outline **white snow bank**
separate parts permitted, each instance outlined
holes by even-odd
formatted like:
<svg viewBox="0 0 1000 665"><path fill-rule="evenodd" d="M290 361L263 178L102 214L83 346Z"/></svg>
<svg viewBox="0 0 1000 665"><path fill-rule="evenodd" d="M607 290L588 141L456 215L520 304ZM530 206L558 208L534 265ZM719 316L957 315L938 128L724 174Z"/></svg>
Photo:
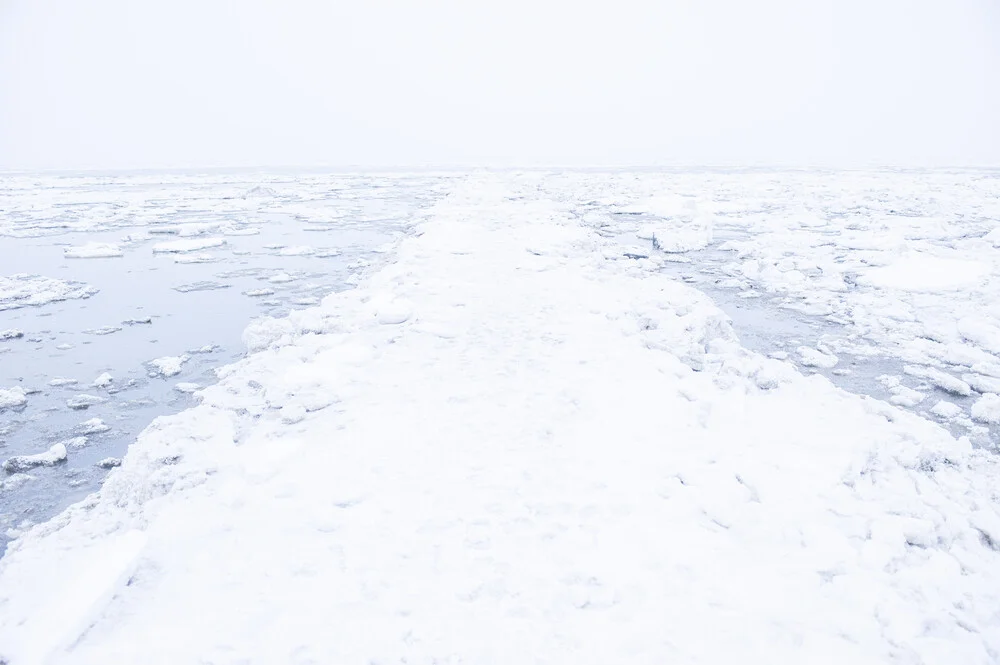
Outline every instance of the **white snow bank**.
<svg viewBox="0 0 1000 665"><path fill-rule="evenodd" d="M0 389L0 410L22 407L27 403L26 391L18 385L8 389Z"/></svg>
<svg viewBox="0 0 1000 665"><path fill-rule="evenodd" d="M860 398L741 348L725 317L704 295L648 267L601 257L608 241L583 227L563 204L546 199L536 174L472 178L429 212L418 233L400 243L396 261L365 278L357 290L328 296L320 307L291 316L275 342L222 371L200 406L150 424L97 494L14 541L0 566L0 654L12 663L254 662L664 663L990 663L1000 648L1000 509L995 489L999 460L928 421L876 400ZM376 314L383 303L407 303L408 319L382 326Z"/></svg>
<svg viewBox="0 0 1000 665"><path fill-rule="evenodd" d="M80 246L69 247L63 251L66 258L111 258L124 256L124 253L119 244L90 242Z"/></svg>
<svg viewBox="0 0 1000 665"><path fill-rule="evenodd" d="M8 459L2 465L4 470L8 473L20 473L39 466L52 466L67 459L67 450L65 444L59 443L54 445L45 452L32 455L15 456Z"/></svg>
<svg viewBox="0 0 1000 665"><path fill-rule="evenodd" d="M227 244L225 238L218 237L200 238L196 237L188 239L163 242L153 245L153 253L183 253L194 252L210 248L219 247Z"/></svg>
<svg viewBox="0 0 1000 665"><path fill-rule="evenodd" d="M904 291L929 291L956 290L978 285L992 272L990 266L984 263L958 258L942 258L937 256L914 253L902 257L887 266L871 269L858 278L859 282L882 288Z"/></svg>
<svg viewBox="0 0 1000 665"><path fill-rule="evenodd" d="M54 302L72 299L87 298L97 293L97 289L81 282L67 281L35 275L21 273L6 277L0 276L0 311L15 309L27 306L39 306Z"/></svg>

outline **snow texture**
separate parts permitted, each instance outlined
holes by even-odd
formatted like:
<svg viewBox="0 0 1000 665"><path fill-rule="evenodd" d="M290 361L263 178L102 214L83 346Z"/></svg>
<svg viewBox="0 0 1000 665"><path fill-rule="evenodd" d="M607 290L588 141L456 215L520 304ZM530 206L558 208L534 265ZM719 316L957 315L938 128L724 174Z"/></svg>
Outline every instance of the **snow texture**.
<svg viewBox="0 0 1000 665"><path fill-rule="evenodd" d="M791 364L745 351L725 315L700 292L637 260L612 258L611 241L586 224L559 195L562 179L531 173L472 176L427 212L425 221L396 248L395 260L315 308L255 323L245 336L253 354L222 370L197 407L152 422L97 494L20 536L0 563L0 657L11 663L544 663L899 663L987 665L1000 654L1000 514L997 458L929 421L882 402L845 393L820 376L802 376Z"/></svg>

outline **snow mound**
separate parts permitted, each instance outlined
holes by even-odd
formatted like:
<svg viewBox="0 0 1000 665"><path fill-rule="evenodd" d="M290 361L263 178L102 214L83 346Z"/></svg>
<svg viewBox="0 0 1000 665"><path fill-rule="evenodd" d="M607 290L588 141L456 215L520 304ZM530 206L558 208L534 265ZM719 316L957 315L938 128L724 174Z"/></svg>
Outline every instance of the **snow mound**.
<svg viewBox="0 0 1000 665"><path fill-rule="evenodd" d="M85 259L88 258L112 258L125 256L119 244L90 242L80 246L70 247L64 250L64 257L69 258Z"/></svg>
<svg viewBox="0 0 1000 665"><path fill-rule="evenodd" d="M0 311L15 309L30 306L40 306L55 302L73 299L89 298L98 292L97 289L81 282L67 281L35 275L21 273L6 277L0 276Z"/></svg>

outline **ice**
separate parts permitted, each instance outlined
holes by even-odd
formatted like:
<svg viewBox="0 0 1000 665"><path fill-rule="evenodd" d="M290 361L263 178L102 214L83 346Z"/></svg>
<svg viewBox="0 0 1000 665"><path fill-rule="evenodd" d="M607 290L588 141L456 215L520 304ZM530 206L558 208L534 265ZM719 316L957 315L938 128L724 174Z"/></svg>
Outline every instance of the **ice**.
<svg viewBox="0 0 1000 665"><path fill-rule="evenodd" d="M65 258L76 258L80 259L93 258L111 258L124 256L124 253L119 244L90 242L84 245L67 248L64 252Z"/></svg>
<svg viewBox="0 0 1000 665"><path fill-rule="evenodd" d="M78 384L80 382L76 379L63 377L55 377L49 381L49 385L53 387L62 387L74 385Z"/></svg>
<svg viewBox="0 0 1000 665"><path fill-rule="evenodd" d="M824 352L814 348L806 347L799 347L798 351L800 358L800 362L803 366L824 368L828 369L834 367L838 363L838 359L835 355Z"/></svg>
<svg viewBox="0 0 1000 665"><path fill-rule="evenodd" d="M201 389L201 387L199 384L190 382L180 382L174 385L174 389L175 391L186 394L191 394Z"/></svg>
<svg viewBox="0 0 1000 665"><path fill-rule="evenodd" d="M180 356L167 356L151 360L148 364L155 374L165 378L174 376L180 373L183 365L190 360L190 356L186 355Z"/></svg>
<svg viewBox="0 0 1000 665"><path fill-rule="evenodd" d="M67 450L65 444L59 443L54 445L45 452L33 455L27 455L11 457L4 462L2 466L5 471L10 474L21 473L30 469L41 466L52 466L67 459Z"/></svg>
<svg viewBox="0 0 1000 665"><path fill-rule="evenodd" d="M26 392L21 386L15 386L8 389L0 389L0 411L7 409L14 409L24 406L27 402Z"/></svg>
<svg viewBox="0 0 1000 665"><path fill-rule="evenodd" d="M121 466L122 462L121 458L110 457L99 460L95 465L104 469L108 469L115 468Z"/></svg>
<svg viewBox="0 0 1000 665"><path fill-rule="evenodd" d="M268 281L272 283L278 284L292 282L295 278L288 274L283 272L279 272L269 277Z"/></svg>
<svg viewBox="0 0 1000 665"><path fill-rule="evenodd" d="M40 306L55 302L73 299L89 298L97 293L97 289L81 282L67 281L24 273L20 273L7 277L0 276L0 311L15 309L30 306Z"/></svg>
<svg viewBox="0 0 1000 665"><path fill-rule="evenodd" d="M260 297L274 295L275 291L272 289L264 288L259 289L253 289L245 291L244 294L249 297Z"/></svg>
<svg viewBox="0 0 1000 665"><path fill-rule="evenodd" d="M971 415L973 420L980 422L991 424L1000 424L1000 395L993 393L988 393L981 396L971 408Z"/></svg>
<svg viewBox="0 0 1000 665"><path fill-rule="evenodd" d="M79 394L67 400L66 403L67 407L74 410L85 410L92 406L103 403L107 400L103 397L87 394Z"/></svg>
<svg viewBox="0 0 1000 665"><path fill-rule="evenodd" d="M106 388L112 385L114 380L113 376L109 373L105 372L100 375L92 382L92 386L98 388Z"/></svg>
<svg viewBox="0 0 1000 665"><path fill-rule="evenodd" d="M68 449L81 449L87 446L89 442L88 436L77 436L60 442Z"/></svg>
<svg viewBox="0 0 1000 665"><path fill-rule="evenodd" d="M915 253L911 255L901 257L888 266L872 269L862 275L858 280L876 287L909 291L948 291L972 287L982 282L990 273L990 268L987 264L971 261L961 258L946 258Z"/></svg>
<svg viewBox="0 0 1000 665"><path fill-rule="evenodd" d="M18 339L25 337L23 331L16 329L9 329L7 330L0 331L0 341L8 341Z"/></svg>
<svg viewBox="0 0 1000 665"><path fill-rule="evenodd" d="M294 246L292 247L286 247L279 250L278 253L281 256L313 256L316 252L315 248L308 246Z"/></svg>
<svg viewBox="0 0 1000 665"><path fill-rule="evenodd" d="M217 259L214 255L207 253L180 254L174 258L175 263L180 264L197 264L210 263L216 261Z"/></svg>
<svg viewBox="0 0 1000 665"><path fill-rule="evenodd" d="M968 383L947 373L932 367L922 367L909 365L904 367L904 372L909 375L929 380L932 384L946 392L961 396L971 396L972 390Z"/></svg>
<svg viewBox="0 0 1000 665"><path fill-rule="evenodd" d="M551 174L530 172L471 175L423 213L423 222L351 290L327 295L316 308L254 322L245 335L252 353L219 371L220 382L201 391L201 404L150 424L98 492L47 523L22 526L0 569L0 648L11 663L196 662L589 662L990 663L999 650L1000 512L995 490L998 456L895 404L847 393L822 376L746 349L726 316L705 294L665 271L663 262L620 258L600 223L578 213L576 201L646 202L658 192L717 187L703 201L730 225L759 224L741 251L747 251L745 280L790 311L839 315L857 338L787 341L787 349L808 348L864 372L863 358L844 349L883 342L917 371L893 378L948 385L949 372L990 375L949 365L943 355L989 363L989 352L976 343L965 348L954 323L965 297L850 283L866 269L855 252L890 252L933 229L931 222L903 220L848 242L889 249L850 250L822 235L867 217L845 207L841 221L800 204L883 203L851 192L860 175L688 174ZM989 284L969 297L991 319ZM891 204L926 201L914 185ZM825 260L842 250L851 270ZM824 196L832 181L852 195Z"/></svg>
<svg viewBox="0 0 1000 665"><path fill-rule="evenodd" d="M110 431L111 428L100 418L93 418L79 424L75 428L76 432L81 435L86 435L99 434Z"/></svg>
<svg viewBox="0 0 1000 665"><path fill-rule="evenodd" d="M227 241L223 238L219 237L211 237L207 238L196 238L163 242L153 245L153 253L184 253L195 252L206 249L218 247L225 245Z"/></svg>

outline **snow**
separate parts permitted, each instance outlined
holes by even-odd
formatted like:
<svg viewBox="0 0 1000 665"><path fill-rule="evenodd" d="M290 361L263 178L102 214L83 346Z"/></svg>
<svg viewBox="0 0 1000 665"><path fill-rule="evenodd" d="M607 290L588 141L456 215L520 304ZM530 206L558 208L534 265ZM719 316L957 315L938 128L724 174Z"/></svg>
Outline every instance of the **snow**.
<svg viewBox="0 0 1000 665"><path fill-rule="evenodd" d="M27 403L26 391L19 386L15 386L8 389L0 389L0 410L17 408L23 406Z"/></svg>
<svg viewBox="0 0 1000 665"><path fill-rule="evenodd" d="M368 274L355 290L330 295L316 308L254 323L245 336L253 353L223 371L198 406L151 423L96 494L13 542L0 565L0 655L11 663L273 662L874 663L991 663L1000 649L1000 509L994 488L1000 460L939 426L890 404L845 393L821 376L803 376L789 363L743 349L726 316L702 293L639 261L605 259L610 240L584 225L541 173L474 176L429 210L417 231L400 242L392 262Z"/></svg>
<svg viewBox="0 0 1000 665"><path fill-rule="evenodd" d="M195 238L163 242L153 245L153 253L182 253L197 252L201 250L222 246L226 244L225 238L218 237L200 238Z"/></svg>
<svg viewBox="0 0 1000 665"><path fill-rule="evenodd" d="M0 341L7 341L15 339L19 339L24 337L23 331L16 329L9 329L7 330L0 331Z"/></svg>
<svg viewBox="0 0 1000 665"><path fill-rule="evenodd" d="M65 444L59 443L54 445L45 452L32 455L25 455L12 457L6 460L2 465L4 470L9 474L20 473L39 466L52 466L67 459L67 450Z"/></svg>
<svg viewBox="0 0 1000 665"><path fill-rule="evenodd" d="M971 408L971 415L973 420L985 423L994 424L1000 424L1000 395L993 393L988 393L981 396Z"/></svg>
<svg viewBox="0 0 1000 665"><path fill-rule="evenodd" d="M199 384L190 382L180 382L174 385L174 390L186 394L191 394L202 388Z"/></svg>
<svg viewBox="0 0 1000 665"><path fill-rule="evenodd" d="M970 385L964 381L947 373L933 367L927 367L911 366L904 366L903 372L907 374L913 376L926 379L940 389L953 394L961 396L969 396L973 393Z"/></svg>
<svg viewBox="0 0 1000 665"><path fill-rule="evenodd" d="M901 257L890 265L870 270L862 277L863 281L876 287L910 291L935 291L956 290L973 286L982 281L991 271L986 264L957 258L942 258L928 255L915 254Z"/></svg>
<svg viewBox="0 0 1000 665"><path fill-rule="evenodd" d="M155 374L165 378L174 376L180 373L183 365L190 359L188 355L180 356L166 356L152 360L148 363Z"/></svg>
<svg viewBox="0 0 1000 665"><path fill-rule="evenodd" d="M121 458L110 457L104 458L98 461L95 465L101 468L108 469L115 468L121 466L122 462Z"/></svg>
<svg viewBox="0 0 1000 665"><path fill-rule="evenodd" d="M73 385L80 383L77 379L62 377L55 377L49 381L48 384L53 387L61 387Z"/></svg>
<svg viewBox="0 0 1000 665"><path fill-rule="evenodd" d="M73 299L88 298L97 293L97 289L81 282L67 281L36 275L21 273L6 277L0 276L0 311L22 308L28 306L40 306L55 302Z"/></svg>
<svg viewBox="0 0 1000 665"><path fill-rule="evenodd" d="M90 258L111 258L124 256L124 253L119 244L109 243L104 243L90 242L81 246L77 246L66 248L63 255L67 258L77 258L81 259Z"/></svg>

